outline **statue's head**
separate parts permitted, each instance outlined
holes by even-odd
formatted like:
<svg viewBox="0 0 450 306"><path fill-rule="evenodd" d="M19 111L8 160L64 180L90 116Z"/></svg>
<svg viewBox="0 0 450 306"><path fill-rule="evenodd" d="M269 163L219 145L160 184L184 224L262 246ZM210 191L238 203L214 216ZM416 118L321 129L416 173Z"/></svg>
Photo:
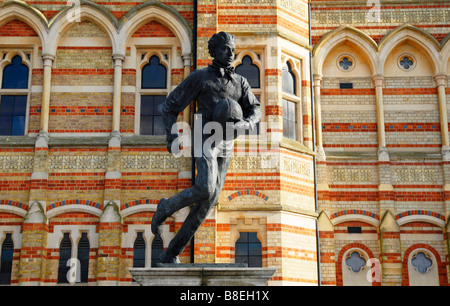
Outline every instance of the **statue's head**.
<svg viewBox="0 0 450 306"><path fill-rule="evenodd" d="M234 35L224 32L220 32L212 36L208 42L208 47L210 55L214 58L216 62L223 66L229 66L235 57L235 45L236 39Z"/></svg>

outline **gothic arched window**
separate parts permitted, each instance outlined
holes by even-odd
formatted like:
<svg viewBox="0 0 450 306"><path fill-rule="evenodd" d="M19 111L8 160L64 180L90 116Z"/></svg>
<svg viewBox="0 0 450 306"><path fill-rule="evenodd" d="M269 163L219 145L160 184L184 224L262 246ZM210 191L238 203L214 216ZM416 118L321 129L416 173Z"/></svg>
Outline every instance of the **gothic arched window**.
<svg viewBox="0 0 450 306"><path fill-rule="evenodd" d="M249 84L252 88L260 88L260 71L258 67L259 66L254 65L253 62L252 58L247 55L242 58L242 63L236 67L235 71L239 74L246 78Z"/></svg>
<svg viewBox="0 0 450 306"><path fill-rule="evenodd" d="M25 131L25 126L27 103L28 84L29 74L29 70L28 66L24 64L21 56L15 55L12 59L10 64L6 65L3 69L2 74L2 85L0 91L0 135L13 136L24 135Z"/></svg>
<svg viewBox="0 0 450 306"><path fill-rule="evenodd" d="M167 70L165 66L161 64L158 56L154 55L150 57L149 62L142 69L142 89L162 89L167 87Z"/></svg>
<svg viewBox="0 0 450 306"><path fill-rule="evenodd" d="M162 105L168 93L168 87L167 83L168 79L166 66L161 63L161 59L156 55L152 55L143 67L141 71L141 88L140 90L141 94L140 109L140 126L139 130L141 135L165 135L165 130L162 117ZM144 59L148 57L145 53L143 56Z"/></svg>
<svg viewBox="0 0 450 306"><path fill-rule="evenodd" d="M282 102L283 124L283 136L287 138L300 141L301 139L301 133L299 129L301 120L300 112L301 110L301 102L300 98L296 96L297 80L294 73L293 74L291 63L288 61L282 70Z"/></svg>

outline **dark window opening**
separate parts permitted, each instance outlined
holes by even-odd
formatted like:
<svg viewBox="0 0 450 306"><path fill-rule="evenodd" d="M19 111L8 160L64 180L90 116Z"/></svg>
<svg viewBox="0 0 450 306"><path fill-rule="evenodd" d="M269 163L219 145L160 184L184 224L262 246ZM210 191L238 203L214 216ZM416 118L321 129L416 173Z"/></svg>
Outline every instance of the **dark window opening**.
<svg viewBox="0 0 450 306"><path fill-rule="evenodd" d="M6 66L3 71L2 86L3 89L28 89L28 81L29 69L26 65L22 63L22 58L17 55L12 58L11 64Z"/></svg>
<svg viewBox="0 0 450 306"><path fill-rule="evenodd" d="M60 244L59 264L58 269L58 278L57 283L69 283L68 273L71 267L67 265L69 260L71 259L72 248L72 244L70 238L69 233L64 233L63 238Z"/></svg>
<svg viewBox="0 0 450 306"><path fill-rule="evenodd" d="M0 284L4 285L5 284L10 284L11 282L11 277L13 260L14 246L11 233L7 233L5 239L2 244L1 252L0 273Z"/></svg>
<svg viewBox="0 0 450 306"><path fill-rule="evenodd" d="M160 261L160 255L163 251L163 241L160 235L158 235L154 237L152 244L151 261L151 265L152 267L156 267Z"/></svg>
<svg viewBox="0 0 450 306"><path fill-rule="evenodd" d="M89 261L90 245L89 240L87 236L87 233L82 233L81 239L80 240L78 244L78 257L80 268L79 270L80 274L79 281L82 283L87 283L88 281L89 267Z"/></svg>
<svg viewBox="0 0 450 306"><path fill-rule="evenodd" d="M259 68L255 65L254 65L251 57L247 55L245 56L244 56L242 60L242 64L238 65L236 68L236 73L246 78L249 84L252 88L260 88L260 72Z"/></svg>
<svg viewBox="0 0 450 306"><path fill-rule="evenodd" d="M340 83L340 89L353 89L353 83Z"/></svg>
<svg viewBox="0 0 450 306"><path fill-rule="evenodd" d="M135 240L133 248L134 252L133 257L133 267L145 267L145 241L143 237L143 232L137 232L137 236Z"/></svg>
<svg viewBox="0 0 450 306"><path fill-rule="evenodd" d="M241 232L239 238L236 242L235 247L235 263L246 263L250 267L262 267L262 246L261 242L258 238L256 232Z"/></svg>
<svg viewBox="0 0 450 306"><path fill-rule="evenodd" d="M158 56L154 55L150 59L148 64L146 64L142 69L142 82L141 89L165 89L167 86L167 70L165 66L161 64Z"/></svg>
<svg viewBox="0 0 450 306"><path fill-rule="evenodd" d="M362 228L360 227L348 227L348 233L354 233L361 234L362 232Z"/></svg>
<svg viewBox="0 0 450 306"><path fill-rule="evenodd" d="M161 95L142 95L141 98L140 133L142 135L165 135L165 131L162 114L162 105L165 100L165 96Z"/></svg>

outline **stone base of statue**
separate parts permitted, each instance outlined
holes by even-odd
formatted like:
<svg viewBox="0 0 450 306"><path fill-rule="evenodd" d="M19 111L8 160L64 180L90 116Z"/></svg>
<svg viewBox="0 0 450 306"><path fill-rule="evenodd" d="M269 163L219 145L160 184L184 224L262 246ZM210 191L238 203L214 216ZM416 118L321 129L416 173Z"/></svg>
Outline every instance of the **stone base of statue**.
<svg viewBox="0 0 450 306"><path fill-rule="evenodd" d="M265 286L275 273L276 268L254 268L239 264L159 264L159 266L151 268L130 268L129 270L134 280L141 286Z"/></svg>

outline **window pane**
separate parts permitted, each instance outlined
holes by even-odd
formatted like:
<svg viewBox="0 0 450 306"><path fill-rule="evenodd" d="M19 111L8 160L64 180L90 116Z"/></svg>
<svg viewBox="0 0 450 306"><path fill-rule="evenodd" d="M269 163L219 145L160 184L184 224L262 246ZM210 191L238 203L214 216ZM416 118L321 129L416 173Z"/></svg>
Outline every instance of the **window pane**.
<svg viewBox="0 0 450 306"><path fill-rule="evenodd" d="M165 96L153 96L154 102L154 114L157 115L162 115L162 106L165 100Z"/></svg>
<svg viewBox="0 0 450 306"><path fill-rule="evenodd" d="M12 115L14 111L14 96L1 96L0 113L0 115Z"/></svg>
<svg viewBox="0 0 450 306"><path fill-rule="evenodd" d="M248 263L248 267L262 267L262 256L250 256L249 259Z"/></svg>
<svg viewBox="0 0 450 306"><path fill-rule="evenodd" d="M14 96L14 109L13 114L16 115L23 116L26 114L26 110L27 96L23 95L17 95L19 96Z"/></svg>
<svg viewBox="0 0 450 306"><path fill-rule="evenodd" d="M0 135L5 136L11 135L12 131L12 125L13 117L11 116L0 116Z"/></svg>
<svg viewBox="0 0 450 306"><path fill-rule="evenodd" d="M142 95L141 98L141 115L152 115L154 114L153 107L153 102L154 96L146 95Z"/></svg>
<svg viewBox="0 0 450 306"><path fill-rule="evenodd" d="M153 116L141 116L140 125L140 134L143 135L153 135Z"/></svg>
<svg viewBox="0 0 450 306"><path fill-rule="evenodd" d="M283 136L290 139L296 139L296 131L297 127L296 116L296 103L294 102L288 101L283 99L282 101L283 109Z"/></svg>
<svg viewBox="0 0 450 306"><path fill-rule="evenodd" d="M153 121L154 124L153 129L153 135L165 135L165 129L163 121L163 117L161 116L154 116Z"/></svg>
<svg viewBox="0 0 450 306"><path fill-rule="evenodd" d="M17 55L12 58L12 63L4 68L3 75L2 88L7 89L24 89L28 88L28 78L29 70L26 65L22 64L22 60L20 56Z"/></svg>
<svg viewBox="0 0 450 306"><path fill-rule="evenodd" d="M24 135L25 123L25 116L13 116L12 119L12 126L11 135L13 136L17 136Z"/></svg>
<svg viewBox="0 0 450 306"><path fill-rule="evenodd" d="M288 102L288 116L289 120L294 121L295 121L296 117L295 119L295 103L291 102Z"/></svg>
<svg viewBox="0 0 450 306"><path fill-rule="evenodd" d="M162 106L164 102L166 97L163 95L142 95L141 98L141 111L140 134L143 135L165 135L165 129L162 117Z"/></svg>
<svg viewBox="0 0 450 306"><path fill-rule="evenodd" d="M0 108L0 135L24 135L25 125L26 106L26 102L27 96L18 96L6 95L1 97Z"/></svg>
<svg viewBox="0 0 450 306"><path fill-rule="evenodd" d="M247 256L248 254L248 245L243 243L236 243L235 248L235 256Z"/></svg>
<svg viewBox="0 0 450 306"><path fill-rule="evenodd" d="M155 55L150 58L149 63L143 67L142 72L142 89L157 89L166 88L167 76L167 70L165 66L161 64L159 58Z"/></svg>
<svg viewBox="0 0 450 306"><path fill-rule="evenodd" d="M291 67L289 63L287 63L285 67L282 70L282 90L285 92L292 94L296 94L295 87L295 77L291 71Z"/></svg>

